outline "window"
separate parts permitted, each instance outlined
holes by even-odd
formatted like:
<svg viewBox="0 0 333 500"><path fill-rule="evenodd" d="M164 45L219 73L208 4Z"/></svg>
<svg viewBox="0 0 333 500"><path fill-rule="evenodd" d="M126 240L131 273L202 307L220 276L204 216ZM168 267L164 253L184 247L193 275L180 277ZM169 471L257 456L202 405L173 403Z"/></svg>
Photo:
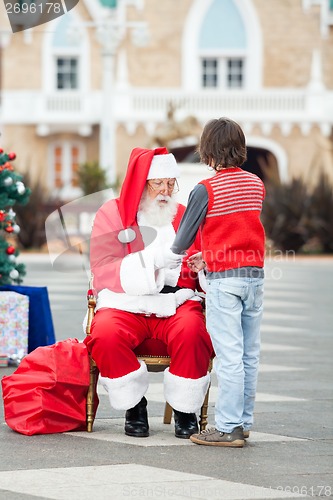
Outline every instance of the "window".
<svg viewBox="0 0 333 500"><path fill-rule="evenodd" d="M212 88L227 89L244 88L245 84L244 71L244 62L248 55L247 47L248 45L247 35L243 19L234 0L213 0L203 19L199 36L199 56L201 60L201 83L203 88Z"/></svg>
<svg viewBox="0 0 333 500"><path fill-rule="evenodd" d="M66 89L64 90L73 89L78 89L78 58L70 57L58 57L56 60L57 84L57 89Z"/></svg>
<svg viewBox="0 0 333 500"><path fill-rule="evenodd" d="M203 59L202 62L202 86L205 87L218 87L218 60L214 59Z"/></svg>
<svg viewBox="0 0 333 500"><path fill-rule="evenodd" d="M71 183L73 187L78 187L78 178L77 174L79 166L79 148L76 146L72 146L71 149L71 169L72 179Z"/></svg>
<svg viewBox="0 0 333 500"><path fill-rule="evenodd" d="M262 88L263 66L263 53L262 28L258 14L258 10L255 6L253 0L195 0L186 18L183 32L182 63L182 83L185 90L192 91L197 91L203 88L215 88L228 89L239 88L243 90L256 90ZM226 63L229 60L237 60L242 62ZM231 73L229 81L227 75Z"/></svg>
<svg viewBox="0 0 333 500"><path fill-rule="evenodd" d="M75 8L71 11L60 17L52 21L53 30L46 30L43 40L42 49L43 91L49 94L53 93L58 94L62 98L61 93L74 94L88 92L90 87L90 45L87 31L77 14Z"/></svg>
<svg viewBox="0 0 333 500"><path fill-rule="evenodd" d="M50 159L49 163L50 167L49 183L49 187L54 191L57 196L60 196L64 199L69 199L81 194L81 191L78 186L78 178L77 174L80 163L81 164L85 161L84 146L82 143L74 141L63 141L58 143L50 145Z"/></svg>
<svg viewBox="0 0 333 500"><path fill-rule="evenodd" d="M242 88L243 86L243 60L241 59L229 59L227 62L227 87L232 88Z"/></svg>
<svg viewBox="0 0 333 500"><path fill-rule="evenodd" d="M54 168L54 185L57 189L61 189L63 187L62 176L62 154L63 152L61 147L55 147L54 150L54 164L53 162Z"/></svg>
<svg viewBox="0 0 333 500"><path fill-rule="evenodd" d="M202 58L202 87L207 88L243 88L244 84L244 62L242 58L229 58L222 57L218 58Z"/></svg>

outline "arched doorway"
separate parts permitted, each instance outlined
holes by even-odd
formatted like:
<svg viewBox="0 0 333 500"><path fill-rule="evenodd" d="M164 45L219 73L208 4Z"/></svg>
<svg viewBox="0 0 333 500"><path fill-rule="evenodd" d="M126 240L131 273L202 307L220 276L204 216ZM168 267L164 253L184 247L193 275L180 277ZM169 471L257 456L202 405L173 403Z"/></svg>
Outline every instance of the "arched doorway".
<svg viewBox="0 0 333 500"><path fill-rule="evenodd" d="M274 154L270 151L266 149L252 146L247 147L247 159L242 168L247 171L254 173L266 183L270 181L279 182L280 178L277 160Z"/></svg>

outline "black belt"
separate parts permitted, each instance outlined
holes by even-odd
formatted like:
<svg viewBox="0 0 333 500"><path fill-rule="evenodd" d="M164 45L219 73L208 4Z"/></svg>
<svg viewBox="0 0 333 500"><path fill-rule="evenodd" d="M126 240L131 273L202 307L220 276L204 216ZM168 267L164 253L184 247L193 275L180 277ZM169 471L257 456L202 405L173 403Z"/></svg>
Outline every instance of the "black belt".
<svg viewBox="0 0 333 500"><path fill-rule="evenodd" d="M183 288L179 286L172 287L167 285L163 287L163 288L159 293L167 294L168 293L174 293Z"/></svg>

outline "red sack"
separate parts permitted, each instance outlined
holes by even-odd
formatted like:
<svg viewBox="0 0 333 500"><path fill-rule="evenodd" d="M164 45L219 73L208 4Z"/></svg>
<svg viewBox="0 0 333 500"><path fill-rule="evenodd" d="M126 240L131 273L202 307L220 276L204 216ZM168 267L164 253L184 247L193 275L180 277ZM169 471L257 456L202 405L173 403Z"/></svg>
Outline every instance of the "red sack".
<svg viewBox="0 0 333 500"><path fill-rule="evenodd" d="M89 385L89 358L86 346L75 339L68 339L49 346L39 347L26 356L12 375L2 377L2 383L5 418L6 423L11 429L26 435L55 433L76 430L86 430L86 398ZM96 393L96 400L95 411L97 410L98 400Z"/></svg>

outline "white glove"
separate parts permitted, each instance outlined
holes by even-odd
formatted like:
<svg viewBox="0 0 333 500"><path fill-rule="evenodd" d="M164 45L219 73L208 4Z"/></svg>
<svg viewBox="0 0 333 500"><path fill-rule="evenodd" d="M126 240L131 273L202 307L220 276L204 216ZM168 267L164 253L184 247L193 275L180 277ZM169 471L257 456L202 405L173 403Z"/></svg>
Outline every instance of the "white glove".
<svg viewBox="0 0 333 500"><path fill-rule="evenodd" d="M182 260L185 256L185 254L176 254L172 252L170 248L164 248L162 251L158 252L155 256L155 260L154 265L156 269L163 268L175 269L176 268L182 263Z"/></svg>

